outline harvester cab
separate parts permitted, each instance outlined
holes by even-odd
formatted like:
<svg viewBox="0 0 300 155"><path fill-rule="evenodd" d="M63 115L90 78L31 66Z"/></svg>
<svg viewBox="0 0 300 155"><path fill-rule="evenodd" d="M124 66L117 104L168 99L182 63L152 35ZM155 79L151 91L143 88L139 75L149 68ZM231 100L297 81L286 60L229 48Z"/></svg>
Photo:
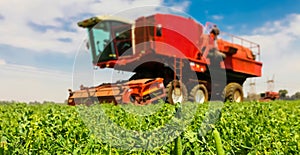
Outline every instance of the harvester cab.
<svg viewBox="0 0 300 155"><path fill-rule="evenodd" d="M99 66L101 68L107 67L108 68L114 68L114 63L120 56L131 55L133 54L132 43L132 30L131 32L132 22L116 18L105 16L101 16L99 17L93 17L84 21L78 22L78 26L85 28L87 28L88 34L88 40L87 46L90 51L92 55L92 61L95 66Z"/></svg>

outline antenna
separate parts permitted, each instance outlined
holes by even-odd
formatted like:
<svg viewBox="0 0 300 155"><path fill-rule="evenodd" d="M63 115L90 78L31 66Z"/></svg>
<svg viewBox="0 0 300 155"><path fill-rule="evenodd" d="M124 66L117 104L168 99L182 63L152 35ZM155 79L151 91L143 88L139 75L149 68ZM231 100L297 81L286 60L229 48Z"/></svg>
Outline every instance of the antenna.
<svg viewBox="0 0 300 155"><path fill-rule="evenodd" d="M256 88L256 84L254 80L253 82L251 78L249 85L250 87L250 89L248 93L248 98L252 101L253 100L257 100Z"/></svg>
<svg viewBox="0 0 300 155"><path fill-rule="evenodd" d="M250 89L249 94L256 94L256 84L254 80L254 83L251 79L249 86L250 84Z"/></svg>
<svg viewBox="0 0 300 155"><path fill-rule="evenodd" d="M272 79L268 79L267 82L267 91L268 91L272 92L274 89L274 85L275 81L274 80L275 76L273 73Z"/></svg>

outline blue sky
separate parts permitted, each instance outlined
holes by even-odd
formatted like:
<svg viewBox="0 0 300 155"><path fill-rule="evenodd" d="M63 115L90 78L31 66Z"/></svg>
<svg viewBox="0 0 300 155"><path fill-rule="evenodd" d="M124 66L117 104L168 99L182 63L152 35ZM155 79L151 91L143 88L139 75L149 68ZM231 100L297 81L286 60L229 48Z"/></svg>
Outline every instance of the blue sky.
<svg viewBox="0 0 300 155"><path fill-rule="evenodd" d="M299 13L300 0L278 0L274 1L266 0L257 0L253 1L247 0L228 0L224 1L202 0L203 1L193 0L187 12L200 21L203 22L210 20L217 23L227 31L229 31L235 34L238 33L247 34L253 29L261 26L265 23L269 21L279 20L284 18L288 15L294 13ZM235 30L229 29L225 29L230 26Z"/></svg>
<svg viewBox="0 0 300 155"><path fill-rule="evenodd" d="M122 14L122 10L132 9L131 13L139 14L142 9L134 9L151 5L152 7L159 6L171 7L185 12L198 21L204 24L208 21L215 23L219 26L221 30L230 33L240 36L255 42L261 45L261 56L263 63L263 77L255 79L257 86L257 92L263 92L267 87L266 81L275 74L275 90L282 89L288 89L290 95L297 91L300 91L300 66L298 60L300 60L300 0L279 0L275 1L259 0L254 1L246 0L229 0L225 1L215 0L186 0L182 1L172 0L154 0L150 1L138 0L120 0L102 1L88 0L66 1L54 0L50 1L34 0L23 1L13 0L11 1L0 1L0 83L4 88L0 93L0 100L39 101L48 100L60 102L64 101L67 97L67 88L76 88L77 84L86 80L83 76L88 75L89 79L87 80L86 85L97 84L96 79L104 79L103 75L94 73L90 60L90 56L81 45L85 39L86 35L84 30L76 26L77 21L92 16L106 14ZM75 67L85 71L83 73L75 72L73 75L74 63L75 61ZM247 81L244 86L246 94L249 89L249 81ZM14 9L10 8L14 5ZM154 11L150 9L147 11ZM75 75L74 79L71 78Z"/></svg>

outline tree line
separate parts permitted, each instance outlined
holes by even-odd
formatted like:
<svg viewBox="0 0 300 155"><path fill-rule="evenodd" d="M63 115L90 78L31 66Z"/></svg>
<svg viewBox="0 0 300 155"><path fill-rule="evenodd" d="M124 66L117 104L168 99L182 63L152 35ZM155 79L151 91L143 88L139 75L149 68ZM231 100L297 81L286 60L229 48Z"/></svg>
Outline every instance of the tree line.
<svg viewBox="0 0 300 155"><path fill-rule="evenodd" d="M286 89L282 89L278 91L280 96L280 99L289 100L299 100L300 98L300 92L296 92L296 93L290 96L289 97L288 92Z"/></svg>

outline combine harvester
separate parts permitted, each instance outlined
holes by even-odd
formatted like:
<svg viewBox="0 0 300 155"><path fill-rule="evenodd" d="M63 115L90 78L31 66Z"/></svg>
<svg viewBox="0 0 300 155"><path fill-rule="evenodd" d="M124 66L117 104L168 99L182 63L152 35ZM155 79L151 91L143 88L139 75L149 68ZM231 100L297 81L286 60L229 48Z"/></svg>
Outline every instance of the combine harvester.
<svg viewBox="0 0 300 155"><path fill-rule="evenodd" d="M258 61L260 53L260 48L258 44L243 39L226 33L227 41L215 37L220 33L216 27L211 25L210 33L205 33L205 27L192 19L170 14L155 14L147 17L141 17L132 22L110 16L105 16L95 17L79 22L78 26L88 29L89 42L88 46L93 58L93 64L101 69L106 68L111 68L115 70L128 71L135 73L132 77L123 81L114 83L105 83L98 86L90 87L83 87L75 91L69 90L68 105L86 104L88 105L97 102L102 103L107 102L116 104L125 103L132 103L142 105L153 103L161 99L170 104L189 101L202 103L209 100L220 99L235 102L243 102L243 91L242 86L246 79L252 77L260 77L261 73L262 63ZM218 77L220 72L225 72L224 77ZM223 78L226 80L218 80L218 78ZM212 74L216 75L213 79ZM239 43L235 43L236 39Z"/></svg>
<svg viewBox="0 0 300 155"><path fill-rule="evenodd" d="M275 83L274 79L275 75L273 75L272 79L267 80L267 90L263 93L260 94L260 98L259 100L260 102L264 102L273 101L279 99L280 95L279 96L279 92L275 92L274 89L274 83Z"/></svg>

